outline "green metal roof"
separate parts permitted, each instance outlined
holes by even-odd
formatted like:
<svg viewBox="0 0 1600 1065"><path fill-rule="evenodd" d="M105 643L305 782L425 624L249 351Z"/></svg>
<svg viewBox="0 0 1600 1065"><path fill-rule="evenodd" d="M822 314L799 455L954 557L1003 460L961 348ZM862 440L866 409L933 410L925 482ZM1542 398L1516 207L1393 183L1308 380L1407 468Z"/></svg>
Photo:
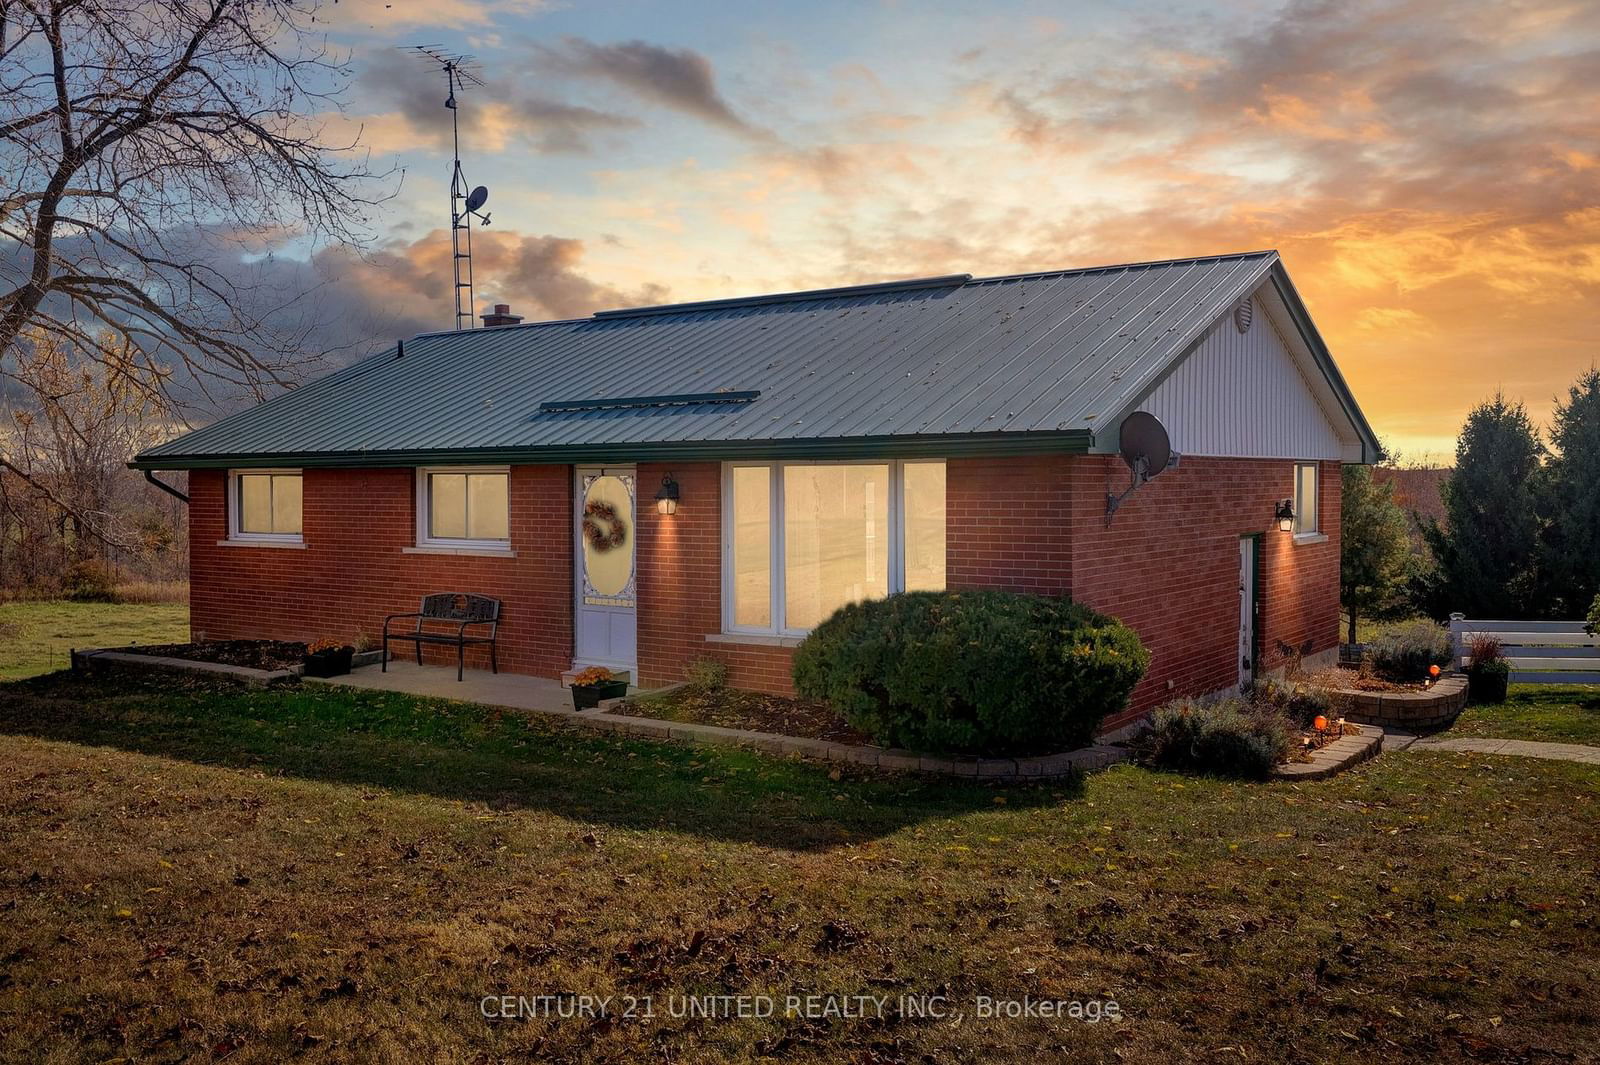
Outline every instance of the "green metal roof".
<svg viewBox="0 0 1600 1065"><path fill-rule="evenodd" d="M140 454L130 465L147 469L282 465L408 465L449 462L604 461L757 457L1004 454L1086 451L1097 428L1118 416L1225 311L1274 272L1288 282L1271 251L972 280L964 276L606 312L583 319L426 334ZM1352 399L1347 407L1366 436L1371 436Z"/></svg>

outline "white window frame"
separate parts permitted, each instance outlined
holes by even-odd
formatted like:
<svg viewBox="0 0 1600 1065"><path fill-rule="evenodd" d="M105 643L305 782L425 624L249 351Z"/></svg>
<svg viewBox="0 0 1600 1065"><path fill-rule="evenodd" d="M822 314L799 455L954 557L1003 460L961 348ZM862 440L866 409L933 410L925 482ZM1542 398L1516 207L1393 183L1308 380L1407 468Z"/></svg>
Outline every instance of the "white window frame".
<svg viewBox="0 0 1600 1065"><path fill-rule="evenodd" d="M416 468L415 511L416 547L420 550L483 552L504 554L510 552L509 524L511 519L510 492L510 466L430 466ZM434 474L504 474L507 478L508 537L504 538L460 538L432 537L430 533L431 495L429 477Z"/></svg>
<svg viewBox="0 0 1600 1065"><path fill-rule="evenodd" d="M1294 464L1292 497L1295 515L1293 534L1297 542L1317 542L1325 538L1321 530L1321 509L1320 502L1321 480L1321 467L1319 462L1297 462ZM1304 513L1301 491L1301 471L1308 468L1312 471L1312 486L1315 522L1315 526L1308 528L1301 525Z"/></svg>
<svg viewBox="0 0 1600 1065"><path fill-rule="evenodd" d="M303 470L296 468L243 468L228 470L227 495L227 520L228 538L224 543L260 544L265 545L300 545L304 543L304 494L305 482ZM302 531L298 533L267 533L242 531L242 494L241 477L246 475L273 475L280 476L293 475L301 478L302 494Z"/></svg>
<svg viewBox="0 0 1600 1065"><path fill-rule="evenodd" d="M947 464L943 457L902 460L882 459L742 460L726 461L722 464L722 563L721 567L722 633L730 635L769 637L805 637L811 630L786 626L786 590L784 578L785 530L783 471L786 467L868 465L889 467L887 514L888 561L887 566L888 595L905 591L904 552L904 467L919 464ZM733 534L733 470L751 467L769 469L770 572L771 624L765 627L735 625Z"/></svg>

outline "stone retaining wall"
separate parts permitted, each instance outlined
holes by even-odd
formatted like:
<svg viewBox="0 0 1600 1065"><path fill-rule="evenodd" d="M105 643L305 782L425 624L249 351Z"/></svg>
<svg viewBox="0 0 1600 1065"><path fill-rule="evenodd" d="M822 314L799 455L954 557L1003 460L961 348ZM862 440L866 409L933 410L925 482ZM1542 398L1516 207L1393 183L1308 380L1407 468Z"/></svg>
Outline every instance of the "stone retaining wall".
<svg viewBox="0 0 1600 1065"><path fill-rule="evenodd" d="M1376 756L1383 748L1384 734L1380 728L1370 725L1359 725L1360 734L1343 736L1310 754L1306 761L1283 764L1275 768L1272 773L1275 778L1295 780L1316 780L1325 779Z"/></svg>
<svg viewBox="0 0 1600 1065"><path fill-rule="evenodd" d="M1348 701L1345 717L1354 722L1412 731L1442 727L1453 721L1466 706L1468 687L1465 674L1446 674L1427 691L1405 692L1371 692L1337 689L1336 693Z"/></svg>

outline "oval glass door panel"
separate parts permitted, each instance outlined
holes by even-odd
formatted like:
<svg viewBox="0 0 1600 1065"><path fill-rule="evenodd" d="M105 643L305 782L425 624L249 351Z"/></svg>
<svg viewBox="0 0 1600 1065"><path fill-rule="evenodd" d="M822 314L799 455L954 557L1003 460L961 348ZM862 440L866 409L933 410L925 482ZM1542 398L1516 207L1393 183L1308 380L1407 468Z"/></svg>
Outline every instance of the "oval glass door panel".
<svg viewBox="0 0 1600 1065"><path fill-rule="evenodd" d="M635 522L631 477L600 475L590 481L585 492L582 521L585 600L596 605L632 606Z"/></svg>

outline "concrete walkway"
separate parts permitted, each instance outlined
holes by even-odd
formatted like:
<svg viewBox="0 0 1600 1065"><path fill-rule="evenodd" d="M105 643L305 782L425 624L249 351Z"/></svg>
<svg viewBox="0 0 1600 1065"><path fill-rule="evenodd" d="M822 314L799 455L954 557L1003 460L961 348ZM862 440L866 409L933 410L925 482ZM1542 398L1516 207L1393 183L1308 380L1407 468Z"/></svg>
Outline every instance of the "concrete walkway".
<svg viewBox="0 0 1600 1065"><path fill-rule="evenodd" d="M496 674L485 670L466 670L462 681L457 682L455 666L417 665L413 662L391 660L385 673L376 665L361 667L344 676L330 678L323 683L397 692L413 695L453 699L487 705L543 712L573 712L571 692L556 680L511 673Z"/></svg>
<svg viewBox="0 0 1600 1065"><path fill-rule="evenodd" d="M1510 739L1437 736L1433 737L1409 737L1410 742L1393 743L1386 737L1385 746L1387 750L1431 750L1483 754L1494 754L1576 762L1600 766L1600 747L1586 745Z"/></svg>

